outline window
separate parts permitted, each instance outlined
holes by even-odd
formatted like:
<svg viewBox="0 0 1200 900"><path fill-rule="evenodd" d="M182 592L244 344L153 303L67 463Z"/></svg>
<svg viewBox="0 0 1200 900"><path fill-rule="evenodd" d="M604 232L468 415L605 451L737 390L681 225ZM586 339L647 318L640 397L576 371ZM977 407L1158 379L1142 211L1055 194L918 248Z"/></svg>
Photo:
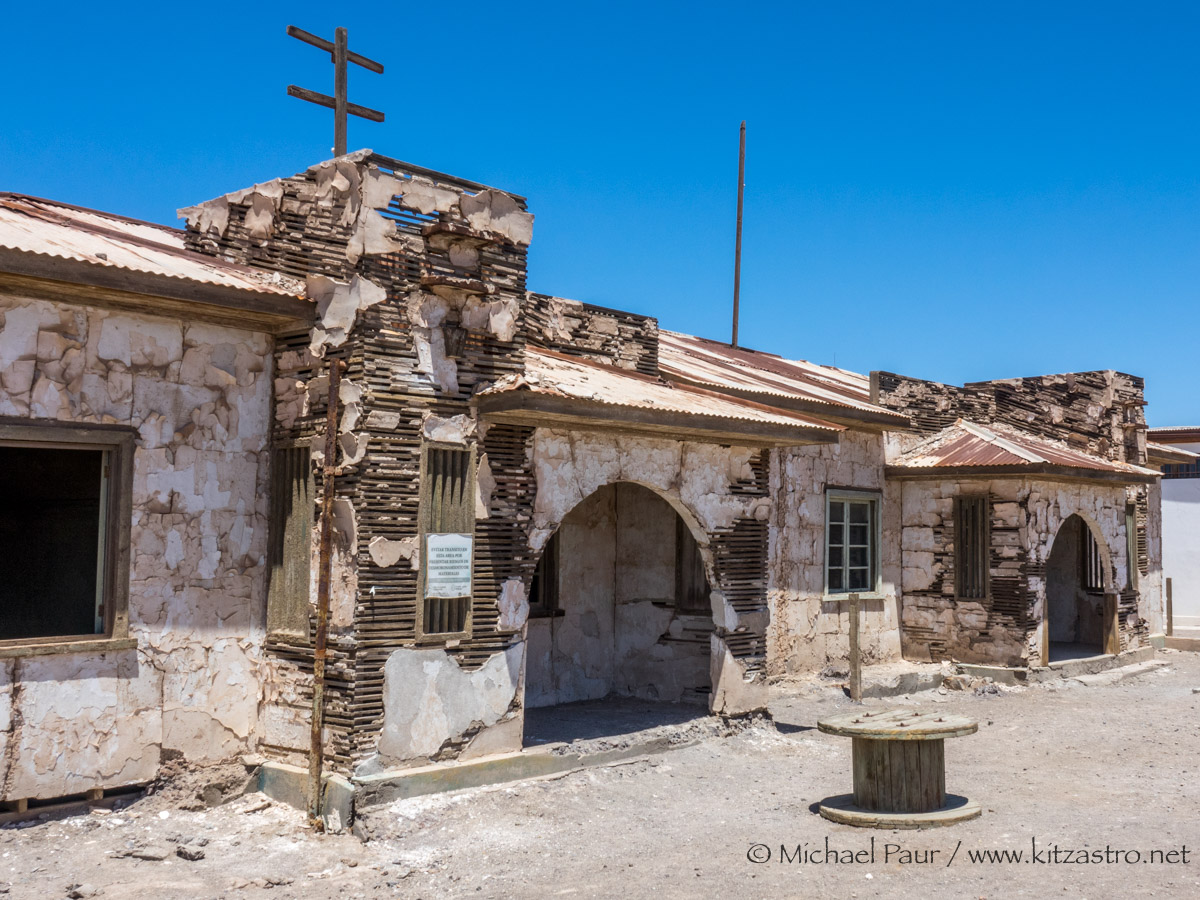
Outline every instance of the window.
<svg viewBox="0 0 1200 900"><path fill-rule="evenodd" d="M879 494L859 491L829 491L827 496L826 587L829 594L856 592L872 592L877 590L879 507Z"/></svg>
<svg viewBox="0 0 1200 900"><path fill-rule="evenodd" d="M1191 462L1179 464L1166 464L1161 467L1164 479L1192 478L1200 478L1200 460L1195 460Z"/></svg>
<svg viewBox="0 0 1200 900"><path fill-rule="evenodd" d="M1138 578L1139 547L1137 525L1137 511L1135 503L1127 503L1125 510L1125 523L1127 558L1127 578L1126 585L1128 589L1133 590L1137 588Z"/></svg>
<svg viewBox="0 0 1200 900"><path fill-rule="evenodd" d="M711 616L712 611L710 596L711 592L706 575L702 556L698 545L684 521L677 514L676 519L676 588L675 603L677 612L688 615L700 615Z"/></svg>
<svg viewBox="0 0 1200 900"><path fill-rule="evenodd" d="M1080 563L1080 577L1083 588L1087 591L1104 591L1103 564L1099 546L1090 527L1081 521L1079 526L1082 533L1082 539L1080 543L1081 556Z"/></svg>
<svg viewBox="0 0 1200 900"><path fill-rule="evenodd" d="M475 498L475 450L426 444L422 449L419 520L421 528L422 560L420 579L421 614L418 620L418 636L466 635L470 630Z"/></svg>
<svg viewBox="0 0 1200 900"><path fill-rule="evenodd" d="M311 550L315 486L309 447L304 444L276 448L272 451L268 560L269 581L267 607L267 632L303 635L307 640L309 627Z"/></svg>
<svg viewBox="0 0 1200 900"><path fill-rule="evenodd" d="M956 597L966 599L983 599L988 597L990 556L990 521L989 500L988 496L960 496L955 499L955 575Z"/></svg>
<svg viewBox="0 0 1200 900"><path fill-rule="evenodd" d="M530 617L535 618L553 617L563 614L559 601L559 532L555 532L544 547L534 572L530 589Z"/></svg>
<svg viewBox="0 0 1200 900"><path fill-rule="evenodd" d="M77 426L67 423L30 424L24 420L0 422L0 589L0 645L33 644L49 645L114 638L128 645L128 552L131 515L130 498L135 431L122 426Z"/></svg>

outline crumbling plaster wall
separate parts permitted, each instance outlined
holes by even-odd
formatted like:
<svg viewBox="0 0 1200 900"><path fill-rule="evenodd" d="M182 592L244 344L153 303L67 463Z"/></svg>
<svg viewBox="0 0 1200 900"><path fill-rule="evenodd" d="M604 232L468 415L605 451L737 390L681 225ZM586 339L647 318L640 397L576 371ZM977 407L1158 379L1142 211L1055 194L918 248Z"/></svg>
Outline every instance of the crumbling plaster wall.
<svg viewBox="0 0 1200 900"><path fill-rule="evenodd" d="M1108 570L1108 587L1122 591L1126 574L1124 519L1127 489L1121 485L1090 482L1056 482L1018 478L915 480L902 482L902 638L905 658L922 660L952 659L967 662L1013 666L1040 665L1042 632L1046 607L1046 568L1056 535L1068 517L1078 513L1102 542ZM983 600L955 599L954 498L960 494L990 496L991 528L990 578L991 596ZM1148 632L1143 621L1150 607L1144 595L1123 591L1121 603L1121 638L1126 649L1141 646Z"/></svg>
<svg viewBox="0 0 1200 900"><path fill-rule="evenodd" d="M137 429L132 496L129 625L137 650L43 656L3 661L2 783L4 799L49 797L148 780L156 774L161 750L175 750L198 762L228 758L254 744L259 726L267 479L266 436L270 399L270 337L229 328L4 296L0 300L0 415L30 419L130 425Z"/></svg>
<svg viewBox="0 0 1200 900"><path fill-rule="evenodd" d="M753 480L750 463L754 450L664 439L539 428L533 433L532 456L537 488L529 545L537 554L570 512L589 496L607 485L628 481L649 489L669 504L683 519L697 541L709 580L715 630L710 639L711 710L720 714L739 714L766 708L765 673L751 668L744 653L740 655L730 647L736 639L764 635L769 616L766 605L739 609L727 599L713 549L714 543L740 521L765 522L771 505L767 497L733 491L736 483ZM764 641L751 640L759 655L765 653Z"/></svg>
<svg viewBox="0 0 1200 900"><path fill-rule="evenodd" d="M771 626L768 635L768 665L772 677L818 671L830 663L844 663L849 657L848 613L844 596L825 596L826 508L827 487L881 492L881 544L879 550L881 591L861 594L860 642L866 663L891 661L900 657L898 586L900 582L900 487L884 480L884 440L881 434L847 430L836 444L781 449L772 454L771 485L773 498L770 567Z"/></svg>

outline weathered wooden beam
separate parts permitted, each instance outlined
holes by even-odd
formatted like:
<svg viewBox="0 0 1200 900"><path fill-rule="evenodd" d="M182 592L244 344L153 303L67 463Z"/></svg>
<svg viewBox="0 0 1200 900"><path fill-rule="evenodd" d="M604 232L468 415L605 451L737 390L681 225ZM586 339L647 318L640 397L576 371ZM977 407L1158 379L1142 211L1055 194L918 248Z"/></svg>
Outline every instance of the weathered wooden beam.
<svg viewBox="0 0 1200 900"><path fill-rule="evenodd" d="M335 44L290 24L287 28L287 34L304 42L330 53L332 59L335 52ZM348 51L346 55L346 61L358 65L378 74L384 74L384 65L352 51Z"/></svg>
<svg viewBox="0 0 1200 900"><path fill-rule="evenodd" d="M291 96L328 108L336 110L336 101L333 97L293 85L288 85L287 93ZM356 104L346 102L346 112L372 121L381 123L385 121L385 113Z"/></svg>

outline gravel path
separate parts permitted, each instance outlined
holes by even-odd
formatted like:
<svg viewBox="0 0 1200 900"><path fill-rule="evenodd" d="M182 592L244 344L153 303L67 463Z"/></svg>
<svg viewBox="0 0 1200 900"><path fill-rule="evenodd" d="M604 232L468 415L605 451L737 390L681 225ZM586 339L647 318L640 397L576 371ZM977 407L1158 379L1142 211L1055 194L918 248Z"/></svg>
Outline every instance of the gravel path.
<svg viewBox="0 0 1200 900"><path fill-rule="evenodd" d="M118 810L0 830L0 896L36 898L90 896L121 898L589 897L892 897L947 898L1200 896L1200 699L1200 654L1166 653L1170 666L1115 685L1062 684L1024 689L918 694L911 703L972 716L980 722L979 734L946 742L947 789L982 801L985 815L974 821L931 831L870 831L835 825L815 815L817 801L850 788L850 740L817 733L815 720L852 707L831 689L793 687L778 692L772 709L778 727L758 727L652 758L531 782L402 801L370 810L364 821L374 838L366 845L350 835L318 836L304 830L302 814L251 794L215 808L191 808L206 784L236 782L229 768L182 774L163 791ZM1020 862L995 858L999 852L1023 854Z"/></svg>

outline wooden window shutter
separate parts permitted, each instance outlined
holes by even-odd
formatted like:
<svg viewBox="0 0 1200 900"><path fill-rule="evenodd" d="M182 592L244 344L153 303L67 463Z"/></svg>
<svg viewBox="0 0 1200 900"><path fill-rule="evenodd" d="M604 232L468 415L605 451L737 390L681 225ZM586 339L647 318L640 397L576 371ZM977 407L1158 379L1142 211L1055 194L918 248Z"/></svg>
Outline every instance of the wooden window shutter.
<svg viewBox="0 0 1200 900"><path fill-rule="evenodd" d="M268 561L269 581L267 607L267 628L269 633L281 633L308 636L309 620L309 587L313 520L314 482L308 445L274 448L271 461Z"/></svg>
<svg viewBox="0 0 1200 900"><path fill-rule="evenodd" d="M430 535L469 535L473 540L475 517L475 450L426 444L422 450L420 509L419 514L422 542L422 569L420 581L421 612L419 623L421 635L465 634L470 631L471 596L469 591L461 597L425 597L428 574L428 540Z"/></svg>
<svg viewBox="0 0 1200 900"><path fill-rule="evenodd" d="M989 595L990 553L990 505L988 496L960 496L955 499L955 569L956 597L966 599L986 599Z"/></svg>

